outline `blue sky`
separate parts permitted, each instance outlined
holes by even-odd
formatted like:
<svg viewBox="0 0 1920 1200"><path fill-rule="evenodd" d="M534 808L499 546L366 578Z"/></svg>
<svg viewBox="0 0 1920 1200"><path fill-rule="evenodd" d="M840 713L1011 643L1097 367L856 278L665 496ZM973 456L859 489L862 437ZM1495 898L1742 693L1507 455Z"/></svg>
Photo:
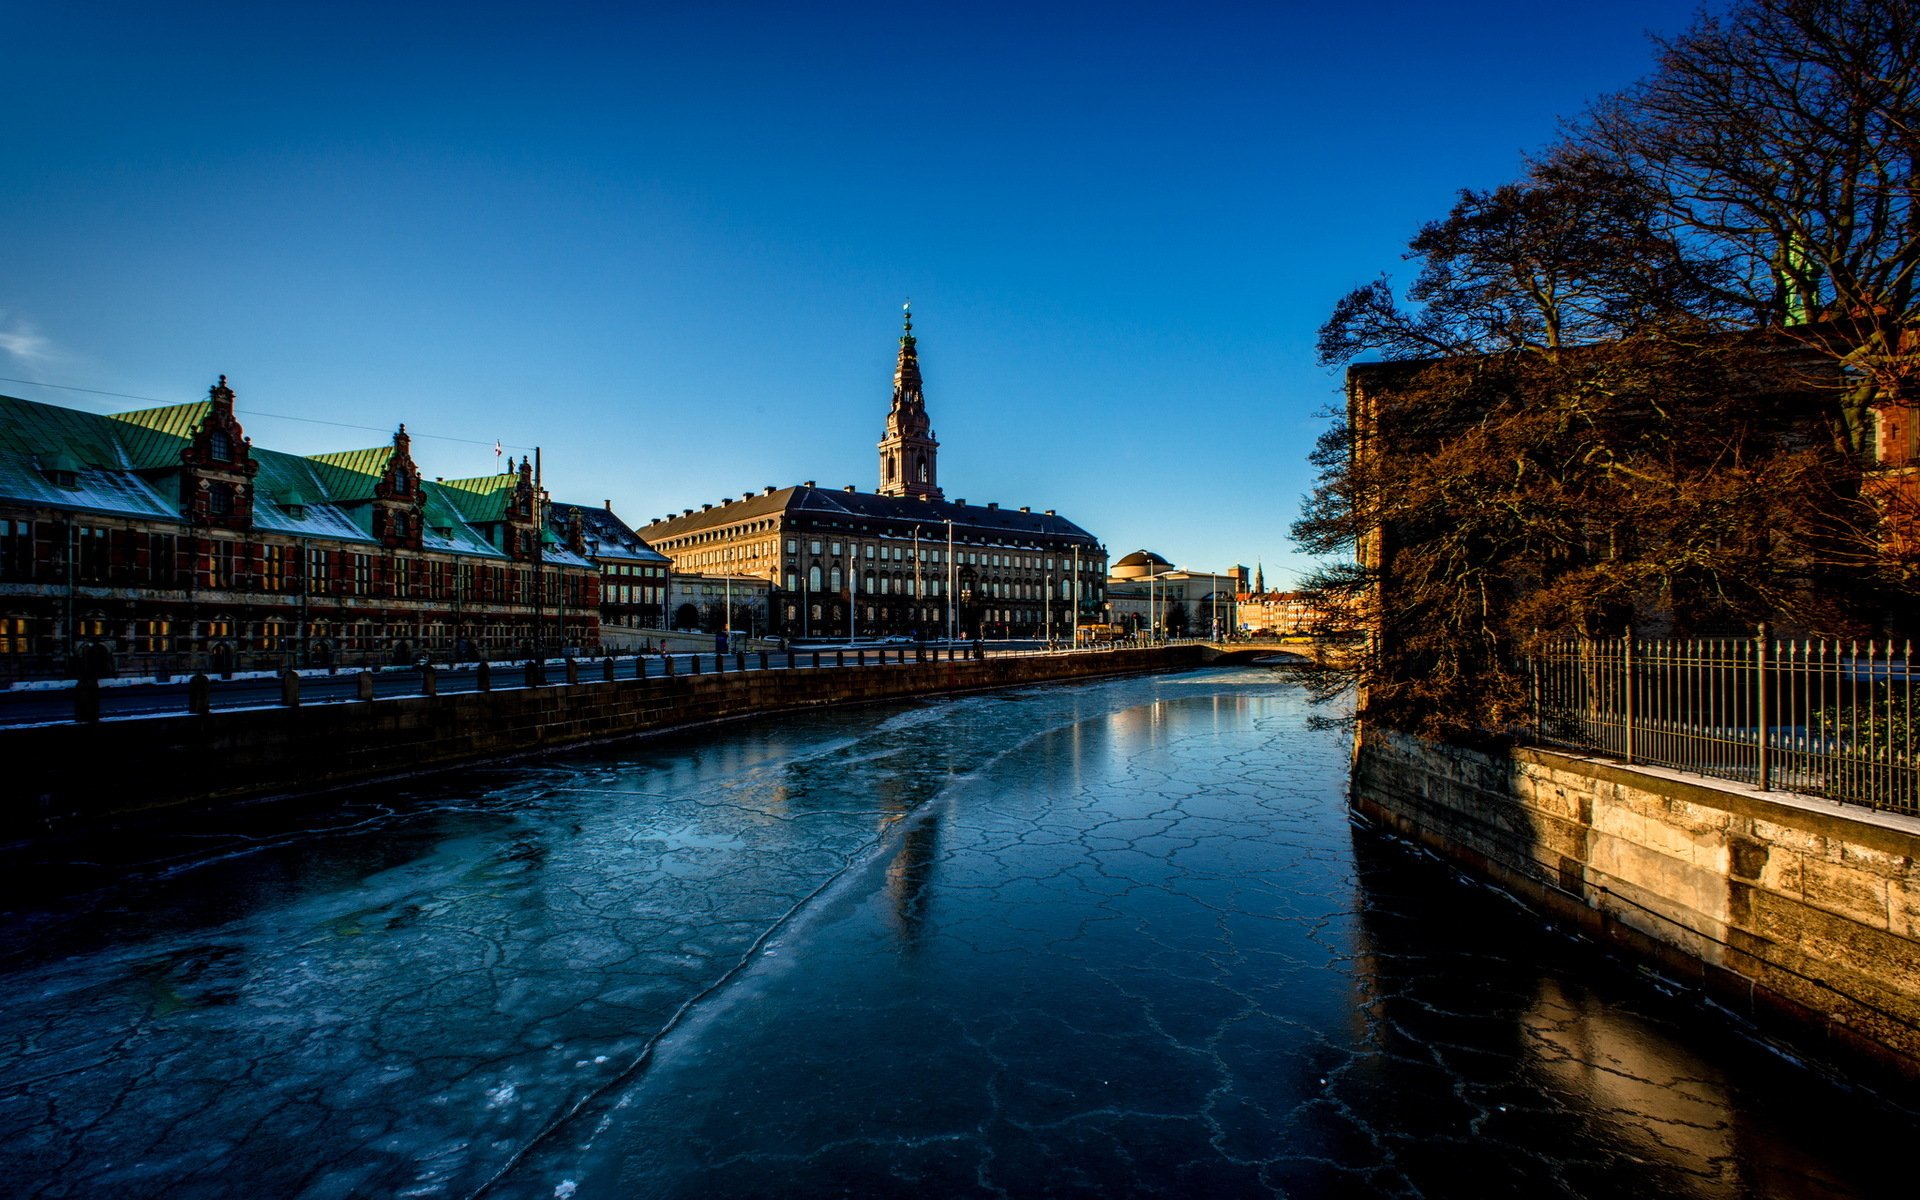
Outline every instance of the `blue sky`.
<svg viewBox="0 0 1920 1200"><path fill-rule="evenodd" d="M1459 188L1498 185L1588 99L1626 85L1649 69L1648 31L1679 32L1693 7L1631 0L1573 9L1503 0L1454 4L728 4L288 5L16 4L0 6L12 51L1 78L0 377L179 402L228 374L255 442L303 454L377 444L404 420L426 472L451 477L494 469L493 443L543 447L548 488L561 500L613 504L632 523L769 484L874 485L902 300L910 295L948 497L1059 508L1120 554L1145 545L1196 569L1264 561L1272 585L1303 564L1286 533L1311 474L1304 460L1339 377L1313 363L1314 332L1341 293L1389 269L1420 222L1443 215ZM5 381L1 392L103 412L141 402Z"/></svg>

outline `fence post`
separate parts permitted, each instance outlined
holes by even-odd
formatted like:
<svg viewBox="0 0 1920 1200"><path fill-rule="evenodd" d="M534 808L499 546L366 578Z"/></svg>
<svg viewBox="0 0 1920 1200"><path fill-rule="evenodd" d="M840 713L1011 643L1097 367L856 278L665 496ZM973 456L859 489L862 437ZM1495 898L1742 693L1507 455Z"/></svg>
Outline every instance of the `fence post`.
<svg viewBox="0 0 1920 1200"><path fill-rule="evenodd" d="M1635 762L1636 741L1635 736L1636 699L1635 690L1635 661L1633 628L1630 623L1626 628L1623 646L1623 675L1624 697L1623 716L1624 762L1631 765Z"/></svg>
<svg viewBox="0 0 1920 1200"><path fill-rule="evenodd" d="M1532 637L1529 646L1529 681L1530 703L1534 741L1541 741L1543 727L1541 711L1542 702L1540 657L1544 652L1539 630L1536 626L1532 632Z"/></svg>
<svg viewBox="0 0 1920 1200"><path fill-rule="evenodd" d="M300 695L300 677L294 669L290 667L284 670L281 676L281 702L284 707L297 707L301 704Z"/></svg>
<svg viewBox="0 0 1920 1200"><path fill-rule="evenodd" d="M1771 790L1770 701L1770 676L1769 629L1767 622L1759 625L1755 660L1757 676L1757 747L1758 789L1764 791Z"/></svg>

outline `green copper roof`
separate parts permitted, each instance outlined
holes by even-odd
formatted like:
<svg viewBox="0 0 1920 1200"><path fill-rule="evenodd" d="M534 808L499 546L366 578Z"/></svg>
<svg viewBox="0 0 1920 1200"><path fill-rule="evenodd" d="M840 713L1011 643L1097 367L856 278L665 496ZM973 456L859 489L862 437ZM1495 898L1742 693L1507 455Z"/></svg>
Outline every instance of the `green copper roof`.
<svg viewBox="0 0 1920 1200"><path fill-rule="evenodd" d="M309 456L312 460L351 471L376 476L384 475L392 457L393 445L386 445L360 450L334 452Z"/></svg>
<svg viewBox="0 0 1920 1200"><path fill-rule="evenodd" d="M504 519L512 494L518 483L518 477L510 472L464 479L439 481L439 486L447 491L449 499L468 522L493 523Z"/></svg>
<svg viewBox="0 0 1920 1200"><path fill-rule="evenodd" d="M179 455L212 407L210 400L190 403L110 415L108 419L128 427L121 435L133 469L179 466Z"/></svg>
<svg viewBox="0 0 1920 1200"><path fill-rule="evenodd" d="M375 484L385 474L393 452L391 445L367 449L338 452L309 456L308 461L314 464L315 475L325 484L328 497L335 502L348 503L369 500L373 497Z"/></svg>

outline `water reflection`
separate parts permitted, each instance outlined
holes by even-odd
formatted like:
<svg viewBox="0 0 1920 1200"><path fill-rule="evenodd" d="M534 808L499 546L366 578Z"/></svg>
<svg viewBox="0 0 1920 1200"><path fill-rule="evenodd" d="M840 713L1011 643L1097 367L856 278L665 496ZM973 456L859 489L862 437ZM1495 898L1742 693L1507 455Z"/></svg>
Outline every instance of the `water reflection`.
<svg viewBox="0 0 1920 1200"><path fill-rule="evenodd" d="M1696 1013L1345 816L1343 742L1309 729L1300 692L1266 671L1219 671L791 717L361 792L321 808L241 811L165 839L16 863L0 945L0 1178L25 1196L246 1196L491 1195L1641 1195L1687 1197L1868 1194L1920 1126L1728 1035L1719 1015Z"/></svg>

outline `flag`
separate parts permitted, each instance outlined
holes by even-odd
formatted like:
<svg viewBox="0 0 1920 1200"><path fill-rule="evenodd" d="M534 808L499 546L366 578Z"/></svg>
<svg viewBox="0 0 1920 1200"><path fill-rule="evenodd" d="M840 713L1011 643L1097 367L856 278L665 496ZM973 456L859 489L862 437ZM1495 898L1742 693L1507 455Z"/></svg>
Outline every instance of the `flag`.
<svg viewBox="0 0 1920 1200"><path fill-rule="evenodd" d="M496 440L493 451L497 459L501 457L503 452L503 448L500 441Z"/></svg>

